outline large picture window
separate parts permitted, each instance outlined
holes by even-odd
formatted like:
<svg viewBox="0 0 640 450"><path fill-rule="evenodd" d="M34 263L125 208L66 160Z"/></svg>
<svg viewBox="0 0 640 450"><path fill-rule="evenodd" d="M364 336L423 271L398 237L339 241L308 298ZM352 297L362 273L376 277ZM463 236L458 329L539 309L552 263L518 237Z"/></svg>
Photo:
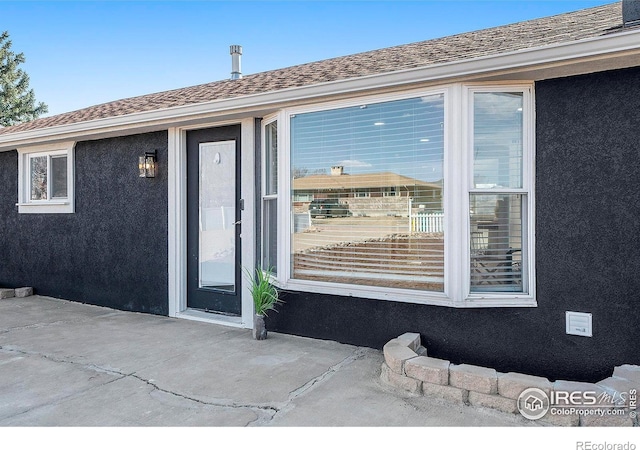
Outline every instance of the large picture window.
<svg viewBox="0 0 640 450"><path fill-rule="evenodd" d="M295 115L291 120L291 209L296 225L292 234L291 274L294 279L436 291L444 291L444 236L443 221L430 221L430 217L443 217L444 94L434 95ZM313 196L312 202L296 201L302 194Z"/></svg>
<svg viewBox="0 0 640 450"><path fill-rule="evenodd" d="M457 85L393 97L372 97L364 100L282 110L279 122L265 123L263 149L263 262L278 260L277 280L284 288L341 295L453 306L535 306L533 287L533 98L531 85ZM282 144L279 149L268 139L279 132ZM274 186L269 173L279 174ZM277 169L271 166L277 152Z"/></svg>

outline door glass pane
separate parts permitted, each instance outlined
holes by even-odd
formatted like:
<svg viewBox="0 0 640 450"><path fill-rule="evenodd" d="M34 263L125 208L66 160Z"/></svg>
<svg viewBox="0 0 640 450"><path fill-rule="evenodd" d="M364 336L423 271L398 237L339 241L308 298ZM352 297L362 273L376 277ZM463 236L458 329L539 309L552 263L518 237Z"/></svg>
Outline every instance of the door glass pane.
<svg viewBox="0 0 640 450"><path fill-rule="evenodd" d="M235 141L220 142L200 144L199 175L199 287L235 292L236 235L236 212L235 207L236 201L236 180Z"/></svg>
<svg viewBox="0 0 640 450"><path fill-rule="evenodd" d="M525 196L518 194L470 194L470 221L471 227L470 246L471 292L527 292L523 282L523 271L522 262L526 260L523 254L525 247L522 212Z"/></svg>
<svg viewBox="0 0 640 450"><path fill-rule="evenodd" d="M30 196L31 200L47 200L47 156L31 157L30 160L30 178L31 194Z"/></svg>
<svg viewBox="0 0 640 450"><path fill-rule="evenodd" d="M474 94L474 133L473 137L474 157L474 187L478 189L501 188L522 188L523 116L523 93L484 92Z"/></svg>
<svg viewBox="0 0 640 450"><path fill-rule="evenodd" d="M67 198L67 156L56 156L51 158L52 184L52 198Z"/></svg>
<svg viewBox="0 0 640 450"><path fill-rule="evenodd" d="M436 94L422 97L315 112L296 114L291 120L291 188L293 275L296 279L419 290L444 291L444 220L443 197L444 175L444 94Z"/></svg>

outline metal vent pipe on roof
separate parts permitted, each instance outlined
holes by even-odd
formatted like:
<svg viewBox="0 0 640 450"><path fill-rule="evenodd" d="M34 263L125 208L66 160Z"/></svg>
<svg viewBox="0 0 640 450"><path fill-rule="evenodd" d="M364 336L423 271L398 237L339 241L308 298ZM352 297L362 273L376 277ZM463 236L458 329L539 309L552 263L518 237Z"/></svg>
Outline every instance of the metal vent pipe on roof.
<svg viewBox="0 0 640 450"><path fill-rule="evenodd" d="M623 23L624 27L628 27L640 25L640 0L622 0L622 13Z"/></svg>
<svg viewBox="0 0 640 450"><path fill-rule="evenodd" d="M232 59L232 66L231 79L234 80L242 78L241 69L241 64L242 46L238 45L230 45L230 52Z"/></svg>

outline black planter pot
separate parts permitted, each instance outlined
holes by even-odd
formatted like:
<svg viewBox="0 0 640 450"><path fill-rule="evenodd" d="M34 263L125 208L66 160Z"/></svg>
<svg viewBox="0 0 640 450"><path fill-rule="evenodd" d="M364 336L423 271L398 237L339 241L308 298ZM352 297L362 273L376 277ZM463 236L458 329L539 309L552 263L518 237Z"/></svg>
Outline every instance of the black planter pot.
<svg viewBox="0 0 640 450"><path fill-rule="evenodd" d="M257 340L263 340L267 338L267 331L265 325L264 316L255 313L253 323L253 338Z"/></svg>

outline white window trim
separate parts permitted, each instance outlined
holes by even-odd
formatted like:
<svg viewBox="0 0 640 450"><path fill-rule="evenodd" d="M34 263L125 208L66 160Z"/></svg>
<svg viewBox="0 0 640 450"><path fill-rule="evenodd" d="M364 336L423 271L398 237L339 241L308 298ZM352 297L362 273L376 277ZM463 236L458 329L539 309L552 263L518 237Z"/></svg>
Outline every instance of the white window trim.
<svg viewBox="0 0 640 450"><path fill-rule="evenodd" d="M432 305L466 308L473 307L537 307L535 296L534 213L534 162L535 148L533 83L503 83L481 83L472 85L454 84L429 89L413 90L395 94L384 94L283 109L278 116L279 173L287 176L280 176L278 182L278 275L275 281L278 286L288 290ZM444 93L444 117L445 123L444 146L444 172L446 181L443 202L445 218L444 292L437 292L293 279L291 265L291 235L293 228L290 209L290 164L291 158L290 135L290 120L297 114L307 113L372 103L384 102ZM529 147L524 150L526 156L523 166L523 186L528 186L528 209L522 218L527 223L528 267L528 279L529 289L527 293L494 293L470 294L470 249L468 183L471 170L468 147L468 94L470 89L504 91L508 89L525 92L524 135Z"/></svg>
<svg viewBox="0 0 640 450"><path fill-rule="evenodd" d="M18 148L18 212L29 214L54 213L75 213L75 193L74 189L75 183L75 142L69 141L53 144ZM30 195L30 175L29 170L30 166L29 162L32 157L41 156L45 156L49 157L63 155L67 157L67 199L57 198L42 200L31 200Z"/></svg>

